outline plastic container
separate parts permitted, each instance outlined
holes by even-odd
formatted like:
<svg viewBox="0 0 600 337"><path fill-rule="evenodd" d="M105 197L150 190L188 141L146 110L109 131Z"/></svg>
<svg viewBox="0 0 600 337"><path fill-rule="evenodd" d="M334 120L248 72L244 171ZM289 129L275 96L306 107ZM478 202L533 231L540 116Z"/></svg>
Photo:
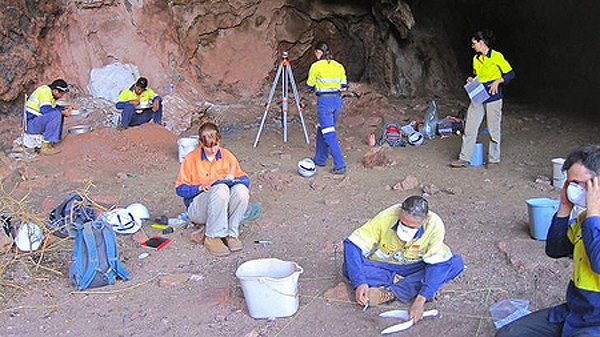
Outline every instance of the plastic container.
<svg viewBox="0 0 600 337"><path fill-rule="evenodd" d="M471 166L477 167L485 165L484 164L484 150L483 143L479 142L478 141L475 145L473 153L470 162Z"/></svg>
<svg viewBox="0 0 600 337"><path fill-rule="evenodd" d="M546 240L548 232L553 216L557 212L560 202L560 201L547 198L533 198L526 201L528 207L530 235L537 240Z"/></svg>
<svg viewBox="0 0 600 337"><path fill-rule="evenodd" d="M553 172L553 186L558 187L563 187L564 183L566 179L566 173L562 168L563 165L565 161L565 158L554 158L553 160L552 158Z"/></svg>
<svg viewBox="0 0 600 337"><path fill-rule="evenodd" d="M490 313L497 329L499 329L508 324L530 313L528 309L529 301L521 299L507 299L490 306Z"/></svg>
<svg viewBox="0 0 600 337"><path fill-rule="evenodd" d="M250 316L256 319L286 317L294 315L298 309L299 302L298 283L299 276L304 271L297 263L273 258L267 258L248 261L239 266L236 272L236 277L240 280L242 289L246 300Z"/></svg>
<svg viewBox="0 0 600 337"><path fill-rule="evenodd" d="M194 150L198 147L199 143L199 139L196 137L183 137L185 138L180 138L178 141L178 159L180 163L182 162L186 155Z"/></svg>

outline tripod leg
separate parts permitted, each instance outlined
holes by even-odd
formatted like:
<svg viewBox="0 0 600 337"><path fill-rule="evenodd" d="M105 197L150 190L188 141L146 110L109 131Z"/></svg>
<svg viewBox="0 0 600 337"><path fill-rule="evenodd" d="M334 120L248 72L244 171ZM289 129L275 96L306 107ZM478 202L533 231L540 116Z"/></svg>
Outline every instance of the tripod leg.
<svg viewBox="0 0 600 337"><path fill-rule="evenodd" d="M282 114L283 136L283 141L287 143L287 116L289 108L288 105L288 90L289 92L288 83L288 79L285 73L285 69L289 67L290 66L286 65L285 64L283 72L282 85Z"/></svg>
<svg viewBox="0 0 600 337"><path fill-rule="evenodd" d="M284 65L280 64L277 71L276 76L272 84L268 97L267 102L265 106L265 110L256 136L254 142L253 147L256 147L258 143L261 132L262 132L267 115L269 109L272 101L277 83L283 71L283 66Z"/></svg>
<svg viewBox="0 0 600 337"><path fill-rule="evenodd" d="M291 67L292 66L288 66L287 69L287 74L289 78L294 96L294 97L299 114L305 138L307 144L310 144L310 142L305 123L303 116L303 110L300 104L300 96L298 92L297 88Z"/></svg>

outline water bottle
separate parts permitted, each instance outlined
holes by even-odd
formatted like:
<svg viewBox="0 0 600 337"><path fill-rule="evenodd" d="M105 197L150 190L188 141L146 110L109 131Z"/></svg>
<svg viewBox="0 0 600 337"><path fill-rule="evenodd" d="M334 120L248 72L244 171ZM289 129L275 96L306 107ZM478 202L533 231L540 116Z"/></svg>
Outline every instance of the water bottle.
<svg viewBox="0 0 600 337"><path fill-rule="evenodd" d="M183 212L178 215L177 218L169 218L168 221L168 226L175 227L179 227L187 223L188 219L188 215L187 212Z"/></svg>
<svg viewBox="0 0 600 337"><path fill-rule="evenodd" d="M173 82L171 82L169 87L170 91L171 95L172 94L174 89L174 85Z"/></svg>

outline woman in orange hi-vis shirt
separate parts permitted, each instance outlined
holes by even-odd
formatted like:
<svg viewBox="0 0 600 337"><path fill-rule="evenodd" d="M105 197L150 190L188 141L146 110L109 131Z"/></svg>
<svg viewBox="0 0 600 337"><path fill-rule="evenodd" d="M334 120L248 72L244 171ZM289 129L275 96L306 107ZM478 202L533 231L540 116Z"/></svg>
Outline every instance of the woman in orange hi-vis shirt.
<svg viewBox="0 0 600 337"><path fill-rule="evenodd" d="M199 134L200 147L187 155L182 162L176 183L176 193L183 198L191 221L197 223L206 224L206 236L204 245L209 252L216 256L226 256L233 252L242 250L243 246L239 238L239 225L247 208L249 197L249 179L247 175L241 168L235 156L228 150L220 147L221 135L216 124L209 122L200 125Z"/></svg>

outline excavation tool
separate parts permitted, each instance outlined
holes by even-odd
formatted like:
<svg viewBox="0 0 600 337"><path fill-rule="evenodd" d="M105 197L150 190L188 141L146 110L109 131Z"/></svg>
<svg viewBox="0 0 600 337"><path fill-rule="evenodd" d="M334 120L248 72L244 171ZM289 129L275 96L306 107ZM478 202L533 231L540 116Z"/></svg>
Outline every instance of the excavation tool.
<svg viewBox="0 0 600 337"><path fill-rule="evenodd" d="M391 310L379 314L380 317L389 318L393 318L402 320L403 322L389 327L381 331L382 335L389 334L406 330L410 328L414 325L414 320L410 318L407 310ZM439 313L437 309L428 310L423 313L423 318L437 316Z"/></svg>
<svg viewBox="0 0 600 337"><path fill-rule="evenodd" d="M282 113L283 137L283 141L287 143L287 127L288 101L288 96L289 88L291 87L299 114L306 142L308 144L310 143L307 131L302 112L302 108L300 104L300 98L294 78L291 65L288 59L288 52L284 51L282 54L282 60L279 65L273 82L270 90L264 112L253 146L256 147L258 143L273 98L277 84L280 78L282 78L282 105L281 109Z"/></svg>

